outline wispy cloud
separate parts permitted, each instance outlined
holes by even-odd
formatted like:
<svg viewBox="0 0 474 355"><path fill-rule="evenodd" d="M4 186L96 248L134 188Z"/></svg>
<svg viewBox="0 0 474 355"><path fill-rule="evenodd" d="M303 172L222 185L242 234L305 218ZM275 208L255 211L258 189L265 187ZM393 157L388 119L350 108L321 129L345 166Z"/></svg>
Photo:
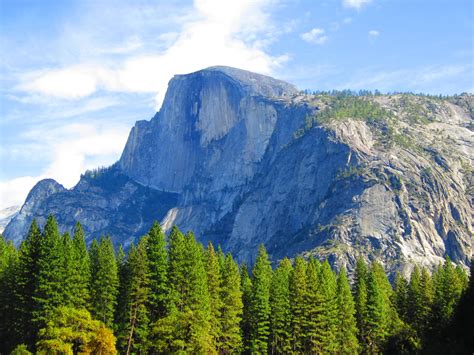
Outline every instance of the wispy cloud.
<svg viewBox="0 0 474 355"><path fill-rule="evenodd" d="M127 95L129 101L135 98L146 102L150 111L160 106L169 81L173 75L187 73L214 65L227 65L269 74L290 58L288 54L270 55L267 49L279 36L295 30L295 23L287 21L282 27L272 24L267 7L274 5L274 0L246 0L233 2L217 0L195 0L190 7L144 0L131 3L118 0L118 4L107 1L101 2L78 2L76 12L83 15L63 22L56 38L46 37L44 49L35 42L24 42L24 51L13 51L0 63L0 67L8 76L8 89L3 97L9 102L15 101L23 108L19 111L15 106L2 118L2 122L36 122L34 131L26 125L19 144L13 142L0 150L3 157L15 154L31 157L39 151L44 167L38 174L0 181L0 207L23 202L27 192L40 178L51 177L68 187L74 186L85 169L101 165L109 165L119 158L127 137L130 122L114 122L112 117L104 117L105 121L97 120L98 115L112 114L123 107L119 95ZM4 47L18 48L16 44L9 40ZM133 120L146 118L136 113ZM96 120L84 118L93 114Z"/></svg>
<svg viewBox="0 0 474 355"><path fill-rule="evenodd" d="M128 136L129 127L125 125L106 125L100 126L90 123L79 124L74 123L55 128L43 127L25 132L22 136L23 141L27 142L17 154L34 156L39 153L48 155L52 158L39 175L35 176L25 176L4 181L0 181L0 209L23 203L29 190L40 180L46 178L53 178L69 189L77 183L81 173L95 167L108 165L119 157ZM16 146L5 148L15 152ZM40 151L46 149L48 151Z"/></svg>
<svg viewBox="0 0 474 355"><path fill-rule="evenodd" d="M343 5L348 8L354 8L358 10L364 6L372 2L372 0L343 0Z"/></svg>
<svg viewBox="0 0 474 355"><path fill-rule="evenodd" d="M443 92L452 92L456 90L458 82L464 77L472 77L473 73L473 67L462 65L438 65L432 66L413 68L406 68L390 71L386 71L364 70L355 74L353 78L336 86L336 88L343 89L378 89L382 91L409 91L430 93L437 94ZM432 88L437 88L436 91Z"/></svg>
<svg viewBox="0 0 474 355"><path fill-rule="evenodd" d="M166 90L167 83L173 74L190 72L205 67L217 64L225 64L268 74L286 60L288 55L272 56L264 51L266 32L271 26L264 10L269 0L226 2L215 0L195 0L193 8L193 16L184 17L180 32L161 34L162 39L169 42L170 46L161 53L151 52L130 56L106 65L84 62L61 68L54 68L31 72L23 75L17 89L28 92L61 98L76 99L86 97L101 89L114 92L158 93L156 103L160 105ZM134 39L122 46L108 49L108 53L126 53L140 48L142 42L138 39ZM314 38L315 42L326 41L324 37Z"/></svg>
<svg viewBox="0 0 474 355"><path fill-rule="evenodd" d="M307 32L301 34L301 38L308 43L321 45L327 42L328 38L329 37L325 35L325 30L321 28L313 28L313 29Z"/></svg>
<svg viewBox="0 0 474 355"><path fill-rule="evenodd" d="M371 38L375 38L379 37L380 33L378 30L370 30L368 33L368 34Z"/></svg>

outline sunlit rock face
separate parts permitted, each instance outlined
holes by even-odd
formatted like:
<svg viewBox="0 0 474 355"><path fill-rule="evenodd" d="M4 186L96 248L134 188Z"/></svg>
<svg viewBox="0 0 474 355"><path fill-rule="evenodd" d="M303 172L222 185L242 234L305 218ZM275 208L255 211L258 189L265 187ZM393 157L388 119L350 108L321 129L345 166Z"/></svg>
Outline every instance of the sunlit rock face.
<svg viewBox="0 0 474 355"><path fill-rule="evenodd" d="M273 260L300 254L328 258L335 267L353 267L358 256L381 261L390 272L397 270L408 272L415 263L433 267L447 255L466 266L472 252L472 163L474 159L473 116L473 98L467 95L444 99L408 95L368 96L361 99L376 106L379 117L330 117L320 121L311 119L337 106L337 98L301 94L290 84L264 76L228 67L213 67L198 72L174 77L170 82L162 108L150 121L138 121L132 129L121 159L112 167L98 172L85 174L77 186L68 191L52 180L40 182L32 191L18 215L6 226L5 235L18 242L25 234L33 217L43 224L49 212L56 215L63 230L71 230L76 219L84 224L88 239L110 233L115 243L128 245L142 236L156 218L168 231L174 223L184 230L192 230L201 241L218 243L242 261L252 262L259 244L265 244Z"/></svg>

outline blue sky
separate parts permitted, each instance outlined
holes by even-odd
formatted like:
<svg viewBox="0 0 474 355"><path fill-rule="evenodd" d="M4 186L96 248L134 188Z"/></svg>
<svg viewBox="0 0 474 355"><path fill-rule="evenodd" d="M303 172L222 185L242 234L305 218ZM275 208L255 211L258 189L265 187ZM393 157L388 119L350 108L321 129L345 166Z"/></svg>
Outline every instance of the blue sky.
<svg viewBox="0 0 474 355"><path fill-rule="evenodd" d="M111 164L119 158L129 131L135 121L152 117L161 104L168 80L175 74L191 72L212 65L230 65L267 74L292 82L302 89L320 90L335 89L378 89L382 91L410 91L443 94L474 92L474 47L473 2L469 0L236 0L157 1L89 0L0 0L0 208L23 202L29 189L40 179L50 177L71 188L85 169Z"/></svg>

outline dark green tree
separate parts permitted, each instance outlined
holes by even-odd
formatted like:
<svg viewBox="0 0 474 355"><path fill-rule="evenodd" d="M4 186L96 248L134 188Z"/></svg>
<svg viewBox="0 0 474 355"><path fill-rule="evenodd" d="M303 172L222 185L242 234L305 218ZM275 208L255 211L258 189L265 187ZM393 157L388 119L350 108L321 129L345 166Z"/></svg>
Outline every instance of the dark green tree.
<svg viewBox="0 0 474 355"><path fill-rule="evenodd" d="M243 307L241 286L241 280L238 265L233 259L231 254L228 254L225 258L222 276L221 299L222 303L220 324L221 326L219 353L230 354L238 352L241 348L242 344L242 337L240 327L243 311Z"/></svg>
<svg viewBox="0 0 474 355"><path fill-rule="evenodd" d="M290 304L292 317L291 318L292 342L292 352L300 352L300 353L304 351L304 346L306 322L306 295L307 291L306 274L306 263L304 259L296 256L294 268L290 276Z"/></svg>
<svg viewBox="0 0 474 355"><path fill-rule="evenodd" d="M270 338L270 347L271 353L289 353L291 350L291 317L290 294L290 276L292 272L292 264L288 258L284 258L280 263L273 273L270 291L270 303L271 307L270 326L271 331Z"/></svg>
<svg viewBox="0 0 474 355"><path fill-rule="evenodd" d="M356 318L358 330L359 341L362 348L363 352L367 351L368 336L367 313L367 301L368 293L367 295L368 270L367 265L363 258L358 258L356 265L355 271L353 291L356 311Z"/></svg>
<svg viewBox="0 0 474 355"><path fill-rule="evenodd" d="M148 237L143 237L136 248L133 244L127 257L127 268L128 274L127 281L125 298L128 320L124 328L126 331L125 337L126 339L125 354L136 353L146 354L150 346L148 338L149 332L149 321L148 300L150 294L149 281L149 265L147 255L147 249Z"/></svg>
<svg viewBox="0 0 474 355"><path fill-rule="evenodd" d="M64 270L65 259L64 250L62 243L62 238L59 232L57 223L54 217L50 215L47 220L40 240L40 244L38 260L38 278L33 296L33 301L35 305L32 321L37 330L43 328L54 310L58 307L65 304L67 301L65 294L65 290L67 286Z"/></svg>
<svg viewBox="0 0 474 355"><path fill-rule="evenodd" d="M158 222L154 222L153 226L148 233L148 244L147 255L149 263L150 279L150 297L149 301L150 305L150 321L154 322L160 318L165 317L169 308L169 296L168 273L168 256L166 238Z"/></svg>
<svg viewBox="0 0 474 355"><path fill-rule="evenodd" d="M244 353L250 353L251 349L250 339L251 335L252 317L251 302L252 304L252 281L249 275L247 266L244 262L240 268L240 273L242 298L243 308L242 319L241 323L242 339L242 349Z"/></svg>
<svg viewBox="0 0 474 355"><path fill-rule="evenodd" d="M72 276L72 302L74 307L79 308L85 308L89 303L89 292L91 272L90 265L90 260L85 240L85 235L82 227L80 223L77 223L75 227L72 242L73 251Z"/></svg>
<svg viewBox="0 0 474 355"><path fill-rule="evenodd" d="M357 327L355 315L356 314L355 305L346 273L345 269L342 269L338 276L337 283L336 300L337 298L337 309L336 338L336 353L341 354L357 354L359 350L359 346L357 336Z"/></svg>
<svg viewBox="0 0 474 355"><path fill-rule="evenodd" d="M251 339L251 345L252 353L267 353L268 347L268 339L270 331L270 286L272 274L272 270L268 255L264 246L260 245L256 261L252 273L252 295L251 308L252 316Z"/></svg>
<svg viewBox="0 0 474 355"><path fill-rule="evenodd" d="M222 344L220 343L222 326L221 323L221 313L223 305L221 297L222 287L221 266L223 269L224 265L219 262L219 256L215 251L213 245L209 242L206 254L206 266L208 286L211 313L210 322L210 333L212 337L215 349L220 349Z"/></svg>
<svg viewBox="0 0 474 355"><path fill-rule="evenodd" d="M91 270L90 303L91 312L94 318L101 321L108 327L112 327L114 319L114 314L117 303L118 287L119 280L118 275L117 261L112 242L110 237L103 237L98 244L95 240L91 246L90 250Z"/></svg>

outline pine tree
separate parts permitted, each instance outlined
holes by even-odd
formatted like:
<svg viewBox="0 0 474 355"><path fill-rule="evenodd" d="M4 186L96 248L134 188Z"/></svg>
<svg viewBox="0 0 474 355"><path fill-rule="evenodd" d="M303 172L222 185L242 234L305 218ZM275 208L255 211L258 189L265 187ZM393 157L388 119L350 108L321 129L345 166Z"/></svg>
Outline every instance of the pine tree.
<svg viewBox="0 0 474 355"><path fill-rule="evenodd" d="M38 263L38 279L33 296L33 300L35 304L35 309L33 312L33 322L38 329L43 328L54 310L66 302L65 292L65 288L67 288L65 276L63 273L64 260L65 256L62 246L62 239L59 233L58 226L54 217L50 215L48 218L44 228L40 244Z"/></svg>
<svg viewBox="0 0 474 355"><path fill-rule="evenodd" d="M101 321L108 327L112 327L114 319L115 308L117 303L118 285L118 271L116 258L113 246L110 237L105 237L100 239L100 243L93 241L90 249L91 271L91 312L94 318Z"/></svg>
<svg viewBox="0 0 474 355"><path fill-rule="evenodd" d="M63 300L62 305L69 307L72 307L76 300L76 296L74 293L75 286L74 279L74 275L76 271L75 258L72 241L70 235L66 231L61 238L60 245L60 251L63 256L62 258L61 273L63 280L63 286L62 290L63 296Z"/></svg>
<svg viewBox="0 0 474 355"><path fill-rule="evenodd" d="M146 252L147 246L147 237L143 237L136 248L133 244L128 254L127 265L128 276L126 288L127 292L125 296L128 319L126 326L126 355L132 352L147 353L149 346L148 340L149 326L149 314L147 305L150 292L149 285L149 266Z"/></svg>
<svg viewBox="0 0 474 355"><path fill-rule="evenodd" d="M291 318L290 295L290 276L292 272L292 264L288 258L284 258L275 270L273 274L270 291L270 302L271 308L270 325L271 333L270 337L271 341L271 353L287 353L291 351Z"/></svg>
<svg viewBox="0 0 474 355"><path fill-rule="evenodd" d="M425 278L425 285L423 285L420 270L418 266L415 266L412 272L408 288L408 308L407 310L409 322L420 335L421 335L426 327L427 318L429 314L429 303L427 304L425 303L430 301L426 299L426 291L423 287L427 287L426 282L427 281Z"/></svg>
<svg viewBox="0 0 474 355"><path fill-rule="evenodd" d="M269 300L270 294L270 286L272 273L272 269L270 263L265 247L262 244L259 249L256 261L252 273L253 277L252 282L252 300L251 304L252 316L251 343L252 353L267 353L270 319L270 304Z"/></svg>
<svg viewBox="0 0 474 355"><path fill-rule="evenodd" d="M73 298L72 302L74 307L79 308L85 308L89 301L89 289L91 273L90 266L90 260L86 245L84 232L80 223L77 223L75 227L72 241L73 251L72 278L72 292Z"/></svg>
<svg viewBox="0 0 474 355"><path fill-rule="evenodd" d="M462 293L463 288L462 283L449 257L447 257L443 265L437 269L433 278L434 280L435 295L434 300L434 310L437 324L439 322L439 328L445 327L449 322L456 306Z"/></svg>
<svg viewBox="0 0 474 355"><path fill-rule="evenodd" d="M367 266L365 262L361 257L357 261L355 271L354 294L354 298L356 311L356 315L357 325L359 332L359 341L364 353L366 351L368 339L367 338L368 334L367 317L367 291L368 271Z"/></svg>
<svg viewBox="0 0 474 355"><path fill-rule="evenodd" d="M335 333L337 324L336 299L336 280L333 272L328 262L326 260L319 269L316 262L310 261L307 268L307 293L306 300L307 316L306 335L308 352L325 353L333 353L336 349L336 344Z"/></svg>
<svg viewBox="0 0 474 355"><path fill-rule="evenodd" d="M238 266L229 253L225 258L224 267L222 274L222 279L221 298L222 302L221 317L221 331L219 344L220 344L219 353L230 354L237 352L242 347L242 338L240 328L240 324L242 319L243 305L242 301L241 280Z"/></svg>
<svg viewBox="0 0 474 355"><path fill-rule="evenodd" d="M305 310L307 286L306 281L306 263L302 257L296 257L294 268L290 276L290 294L291 296L290 303L292 318L291 317L292 340L292 348L293 352L298 352L300 353L304 351L304 345L306 321L306 308Z"/></svg>
<svg viewBox="0 0 474 355"><path fill-rule="evenodd" d="M337 346L335 351L339 354L358 354L359 346L357 338L357 327L355 315L356 314L355 305L346 273L345 269L342 269L337 280L337 313L336 336Z"/></svg>
<svg viewBox="0 0 474 355"><path fill-rule="evenodd" d="M33 313L36 309L37 305L33 298L38 287L39 275L40 268L39 263L42 237L41 232L37 224L36 220L33 220L28 233L25 239L21 244L19 250L18 272L15 278L17 286L13 290L17 305L17 319L14 326L18 329L19 338L17 343L23 343L33 350L38 329L33 322Z"/></svg>
<svg viewBox="0 0 474 355"><path fill-rule="evenodd" d="M207 352L212 350L212 339L210 335L210 306L206 272L204 262L203 249L196 241L191 232L185 236L174 226L168 240L170 244L169 255L169 279L172 297L171 314L154 328L154 337L158 337L168 332L170 323L175 323L175 334L172 346L177 347L176 351L199 352ZM167 353L171 349L166 349Z"/></svg>
<svg viewBox="0 0 474 355"><path fill-rule="evenodd" d="M168 256L166 238L158 222L154 222L153 226L148 233L148 255L150 275L150 321L154 322L158 319L166 316L169 306L168 265Z"/></svg>
<svg viewBox="0 0 474 355"><path fill-rule="evenodd" d="M252 296L252 282L248 270L247 266L244 262L240 268L240 277L241 281L240 288L241 286L243 308L242 319L241 323L242 339L242 349L244 353L250 353L251 351L250 336L251 338L252 312L251 308Z"/></svg>
<svg viewBox="0 0 474 355"><path fill-rule="evenodd" d="M398 313L400 317L403 321L408 322L409 319L408 314L408 283L406 279L397 271L395 279L395 305Z"/></svg>
<svg viewBox="0 0 474 355"><path fill-rule="evenodd" d="M22 336L21 332L22 330L17 322L18 312L18 302L14 291L17 287L16 283L16 279L18 271L19 261L19 257L18 252L11 241L7 242L0 234L0 323L0 353L9 353L17 342Z"/></svg>
<svg viewBox="0 0 474 355"><path fill-rule="evenodd" d="M185 271L187 276L188 283L186 299L186 309L191 311L189 349L190 352L210 352L212 349L212 338L210 334L210 321L211 313L209 296L207 282L207 276L204 263L203 249L201 244L197 243L193 234L189 232L185 238L185 248L186 252L185 257L187 267Z"/></svg>
<svg viewBox="0 0 474 355"><path fill-rule="evenodd" d="M220 349L222 344L220 343L221 333L221 312L223 305L222 306L221 294L222 290L221 269L224 265L220 266L219 257L216 253L212 244L209 242L206 254L206 266L208 285L211 312L210 325L210 332L216 349Z"/></svg>
<svg viewBox="0 0 474 355"><path fill-rule="evenodd" d="M386 303L386 299L384 293L383 286L380 285L380 281L377 274L377 271L372 268L368 275L367 290L367 316L366 320L367 328L367 351L371 353L377 353L382 351L389 333L390 313L389 305Z"/></svg>

